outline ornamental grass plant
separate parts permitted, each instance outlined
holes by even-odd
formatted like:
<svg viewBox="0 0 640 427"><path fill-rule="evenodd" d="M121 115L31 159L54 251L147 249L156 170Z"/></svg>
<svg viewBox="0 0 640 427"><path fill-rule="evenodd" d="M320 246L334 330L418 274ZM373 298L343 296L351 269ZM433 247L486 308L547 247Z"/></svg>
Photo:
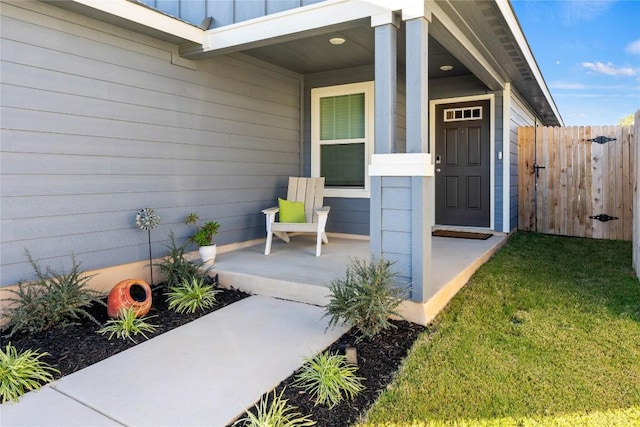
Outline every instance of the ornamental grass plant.
<svg viewBox="0 0 640 427"><path fill-rule="evenodd" d="M274 389L273 393L262 398L256 406L256 413L248 412L246 417L235 422L232 426L247 427L304 427L316 425L316 421L312 420L309 416L305 416L299 413L296 408L287 404L287 400L282 398L284 390L278 395Z"/></svg>
<svg viewBox="0 0 640 427"><path fill-rule="evenodd" d="M190 280L184 278L180 285L170 287L166 294L167 300L169 304L169 308L179 313L193 313L199 309L203 311L214 306L216 302L216 294L222 291L216 289L211 285L206 285L202 278L195 277Z"/></svg>
<svg viewBox="0 0 640 427"><path fill-rule="evenodd" d="M16 402L27 392L33 390L38 390L43 384L47 384L53 380L53 374L60 371L50 366L41 359L49 354L31 350L27 350L20 352L8 342L4 350L0 349L0 395L2 403L9 401Z"/></svg>
<svg viewBox="0 0 640 427"><path fill-rule="evenodd" d="M306 358L303 366L301 370L296 376L293 385L302 389L315 399L315 405L324 405L332 408L339 404L344 398L353 399L354 396L364 389L362 382L363 379L356 376L357 367L353 365L348 365L346 356L338 354L331 354L324 352L312 357Z"/></svg>
<svg viewBox="0 0 640 427"><path fill-rule="evenodd" d="M120 339L130 339L132 342L137 343L133 337L139 334L143 336L145 339L149 339L145 333L151 333L155 331L157 326L147 322L147 320L155 316L147 316L137 317L136 310L134 307L122 308L119 315L116 319L109 319L103 327L96 332L103 335L109 334L108 339L110 340L115 336Z"/></svg>

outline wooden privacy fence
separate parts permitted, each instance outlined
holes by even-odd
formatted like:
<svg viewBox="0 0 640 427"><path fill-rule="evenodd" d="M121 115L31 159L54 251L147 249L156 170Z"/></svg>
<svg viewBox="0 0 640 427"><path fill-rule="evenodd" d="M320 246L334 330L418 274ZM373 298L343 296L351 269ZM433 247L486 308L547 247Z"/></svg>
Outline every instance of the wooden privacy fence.
<svg viewBox="0 0 640 427"><path fill-rule="evenodd" d="M633 224L632 210L634 183L634 147L631 126L595 126L591 127L520 127L518 133L519 153L518 157L519 229L549 234L617 240L632 240Z"/></svg>

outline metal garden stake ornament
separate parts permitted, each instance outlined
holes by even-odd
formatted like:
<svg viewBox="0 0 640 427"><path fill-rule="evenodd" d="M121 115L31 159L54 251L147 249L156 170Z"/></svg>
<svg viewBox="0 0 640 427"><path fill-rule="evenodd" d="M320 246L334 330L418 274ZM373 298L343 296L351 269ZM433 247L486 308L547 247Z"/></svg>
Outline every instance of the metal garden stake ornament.
<svg viewBox="0 0 640 427"><path fill-rule="evenodd" d="M151 250L151 240L150 233L152 229L158 226L160 222L160 218L158 214L157 215L153 209L145 208L139 211L136 215L136 223L137 227L148 232L149 263L150 270L151 284L153 287L152 255Z"/></svg>

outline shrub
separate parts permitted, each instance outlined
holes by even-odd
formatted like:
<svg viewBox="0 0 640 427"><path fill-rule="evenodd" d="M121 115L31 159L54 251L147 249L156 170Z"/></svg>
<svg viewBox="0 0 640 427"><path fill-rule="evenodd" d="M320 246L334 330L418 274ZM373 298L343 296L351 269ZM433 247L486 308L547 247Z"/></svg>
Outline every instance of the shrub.
<svg viewBox="0 0 640 427"><path fill-rule="evenodd" d="M57 326L63 327L72 324L82 316L99 325L100 323L84 309L95 303L105 305L102 293L88 288L88 281L95 275L87 275L80 270L80 264L72 253L72 266L70 272L66 274L57 272L50 267L41 268L33 258L28 250L24 251L38 279L29 283L19 282L17 290L8 290L18 296L9 300L12 304L7 310L7 315L11 329L10 336L19 331L35 333Z"/></svg>
<svg viewBox="0 0 640 427"><path fill-rule="evenodd" d="M297 407L287 405L288 400L281 398L284 392L284 388L279 395L273 390L273 397L270 403L268 401L268 396L263 397L256 406L256 413L248 412L246 417L235 422L232 426L257 427L302 427L311 426L317 423L307 416L304 416L296 411Z"/></svg>
<svg viewBox="0 0 640 427"><path fill-rule="evenodd" d="M332 408L341 402L345 396L352 400L358 393L364 389L360 378L355 375L357 367L347 364L346 356L336 354L320 353L314 357L305 359L305 363L300 372L296 375L293 385L303 389L315 399L315 405L325 405Z"/></svg>
<svg viewBox="0 0 640 427"><path fill-rule="evenodd" d="M171 287L166 295L169 304L169 308L174 310L179 313L193 313L198 309L204 310L213 306L216 302L216 295L221 291L215 290L213 286L204 284L204 280L200 278L194 278L190 280L184 279L180 285Z"/></svg>
<svg viewBox="0 0 640 427"><path fill-rule="evenodd" d="M361 335L358 340L364 337L373 337L386 328L393 326L389 319L391 315L399 316L395 310L406 295L406 291L395 284L395 274L391 270L392 262L382 259L378 260L366 259L352 259L347 267L345 278L332 280L329 287L332 293L329 303L325 309L325 316L330 316L329 328L342 320L349 326L357 328Z"/></svg>
<svg viewBox="0 0 640 427"><path fill-rule="evenodd" d="M17 402L22 395L31 390L38 390L42 384L50 383L53 379L53 373L59 373L59 371L39 359L49 354L29 350L19 352L9 342L4 351L0 348L0 394L3 404L7 401Z"/></svg>
<svg viewBox="0 0 640 427"><path fill-rule="evenodd" d="M147 323L147 319L155 316L145 316L138 318L136 316L136 309L132 307L122 309L117 319L109 319L104 326L99 330L97 332L104 335L109 333L108 339L111 340L115 334L116 338L125 339L129 339L135 343L137 343L133 338L133 336L140 334L146 338L147 340L148 338L145 332L151 333L155 331L157 326Z"/></svg>
<svg viewBox="0 0 640 427"><path fill-rule="evenodd" d="M197 265L184 258L188 241L181 245L177 245L174 233L170 232L169 237L171 242L166 246L169 252L162 262L154 265L159 267L166 279L166 287L180 286L185 279L190 281L194 278L206 278L206 272L202 272Z"/></svg>

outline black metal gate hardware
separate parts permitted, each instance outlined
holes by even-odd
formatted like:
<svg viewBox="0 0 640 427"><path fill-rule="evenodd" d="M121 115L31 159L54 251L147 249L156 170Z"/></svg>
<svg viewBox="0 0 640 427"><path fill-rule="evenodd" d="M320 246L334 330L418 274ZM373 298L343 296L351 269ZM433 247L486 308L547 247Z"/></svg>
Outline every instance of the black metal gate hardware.
<svg viewBox="0 0 640 427"><path fill-rule="evenodd" d="M533 167L534 167L536 178L539 178L539 170L541 169L545 169L546 167L535 164Z"/></svg>
<svg viewBox="0 0 640 427"><path fill-rule="evenodd" d="M592 142L594 142L600 144L604 144L611 141L616 141L616 138L607 137L603 136L599 136L591 139L586 140Z"/></svg>
<svg viewBox="0 0 640 427"><path fill-rule="evenodd" d="M620 219L617 217L610 216L606 214L599 214L594 216L589 216L590 219L594 219L598 220L602 222L606 222L608 221Z"/></svg>

